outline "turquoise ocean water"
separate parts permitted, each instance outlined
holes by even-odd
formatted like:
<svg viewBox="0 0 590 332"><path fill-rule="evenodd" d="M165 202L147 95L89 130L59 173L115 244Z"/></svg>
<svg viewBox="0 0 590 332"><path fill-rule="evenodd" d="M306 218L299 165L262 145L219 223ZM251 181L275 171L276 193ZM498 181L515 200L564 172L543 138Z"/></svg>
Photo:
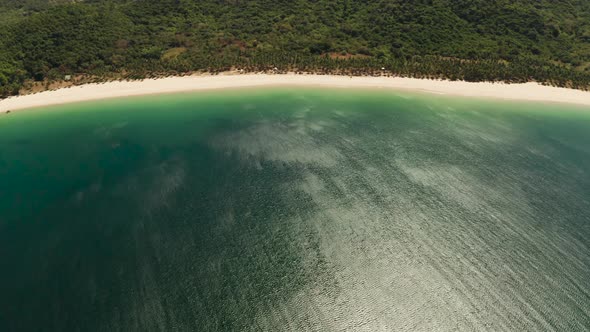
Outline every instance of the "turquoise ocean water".
<svg viewBox="0 0 590 332"><path fill-rule="evenodd" d="M330 89L274 88L235 90L127 98L58 106L0 115L0 331L446 331L450 330L505 331L586 331L590 329L590 111L589 107L455 98L406 92Z"/></svg>

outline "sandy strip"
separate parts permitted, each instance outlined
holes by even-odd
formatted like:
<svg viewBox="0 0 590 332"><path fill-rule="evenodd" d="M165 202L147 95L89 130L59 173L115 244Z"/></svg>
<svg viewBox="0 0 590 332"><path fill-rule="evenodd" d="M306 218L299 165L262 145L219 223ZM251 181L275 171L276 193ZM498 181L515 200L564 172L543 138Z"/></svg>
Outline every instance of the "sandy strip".
<svg viewBox="0 0 590 332"><path fill-rule="evenodd" d="M245 74L241 75L223 74L214 76L204 75L166 78L158 79L147 79L140 81L118 81L99 84L89 84L29 95L8 98L0 101L0 112L51 105L108 98L152 94L227 88L270 86L317 86L351 88L359 87L364 88L388 88L402 90L413 90L452 95L472 97L485 97L518 100L567 103L583 105L590 105L590 92L570 89L544 86L535 83L515 84L493 83L474 83L459 81L450 81L404 78L376 77L359 77L314 75L279 74L275 75L263 74Z"/></svg>

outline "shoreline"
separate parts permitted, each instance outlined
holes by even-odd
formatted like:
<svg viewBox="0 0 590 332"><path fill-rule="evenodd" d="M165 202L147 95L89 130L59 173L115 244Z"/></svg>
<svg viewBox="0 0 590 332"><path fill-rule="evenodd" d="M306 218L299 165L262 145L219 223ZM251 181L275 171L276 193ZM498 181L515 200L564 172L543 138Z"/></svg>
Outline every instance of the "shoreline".
<svg viewBox="0 0 590 332"><path fill-rule="evenodd" d="M243 74L223 73L218 75L204 75L182 76L131 81L116 81L101 83L93 83L7 98L0 101L0 113L7 113L19 110L70 103L123 97L182 92L214 90L229 88L285 86L311 86L339 88L370 88L389 89L401 91L416 91L443 95L490 98L505 100L514 100L538 102L563 103L590 106L590 92L586 91L540 85L533 82L516 84L435 80L395 77L344 76L301 74Z"/></svg>

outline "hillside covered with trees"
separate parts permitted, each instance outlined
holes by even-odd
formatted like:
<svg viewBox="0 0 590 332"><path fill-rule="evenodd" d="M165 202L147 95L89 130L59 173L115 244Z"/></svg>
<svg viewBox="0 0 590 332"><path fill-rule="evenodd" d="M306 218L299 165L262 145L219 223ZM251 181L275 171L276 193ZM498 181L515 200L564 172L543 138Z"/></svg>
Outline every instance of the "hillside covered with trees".
<svg viewBox="0 0 590 332"><path fill-rule="evenodd" d="M234 68L246 71L287 71L361 75L396 75L416 77L515 82L536 81L554 85L585 89L590 88L590 1L583 0L244 0L0 0L0 96L12 95L33 82L62 81L66 75L90 77L96 80L150 77L199 71L218 72Z"/></svg>

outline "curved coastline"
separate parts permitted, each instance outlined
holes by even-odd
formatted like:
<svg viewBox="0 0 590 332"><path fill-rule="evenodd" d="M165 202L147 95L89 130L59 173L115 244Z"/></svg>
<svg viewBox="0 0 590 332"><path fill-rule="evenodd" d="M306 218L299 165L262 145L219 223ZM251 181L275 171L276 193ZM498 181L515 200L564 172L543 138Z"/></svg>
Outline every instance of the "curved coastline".
<svg viewBox="0 0 590 332"><path fill-rule="evenodd" d="M516 84L435 80L395 77L367 77L301 74L240 74L224 73L219 75L200 75L147 79L135 81L115 81L103 83L93 83L67 88L8 98L0 101L0 112L6 113L18 110L61 104L120 97L229 88L273 86L313 86L347 88L376 88L400 90L409 90L440 94L470 97L480 97L512 100L565 103L590 106L590 92L586 91L555 87L545 86L533 82Z"/></svg>

